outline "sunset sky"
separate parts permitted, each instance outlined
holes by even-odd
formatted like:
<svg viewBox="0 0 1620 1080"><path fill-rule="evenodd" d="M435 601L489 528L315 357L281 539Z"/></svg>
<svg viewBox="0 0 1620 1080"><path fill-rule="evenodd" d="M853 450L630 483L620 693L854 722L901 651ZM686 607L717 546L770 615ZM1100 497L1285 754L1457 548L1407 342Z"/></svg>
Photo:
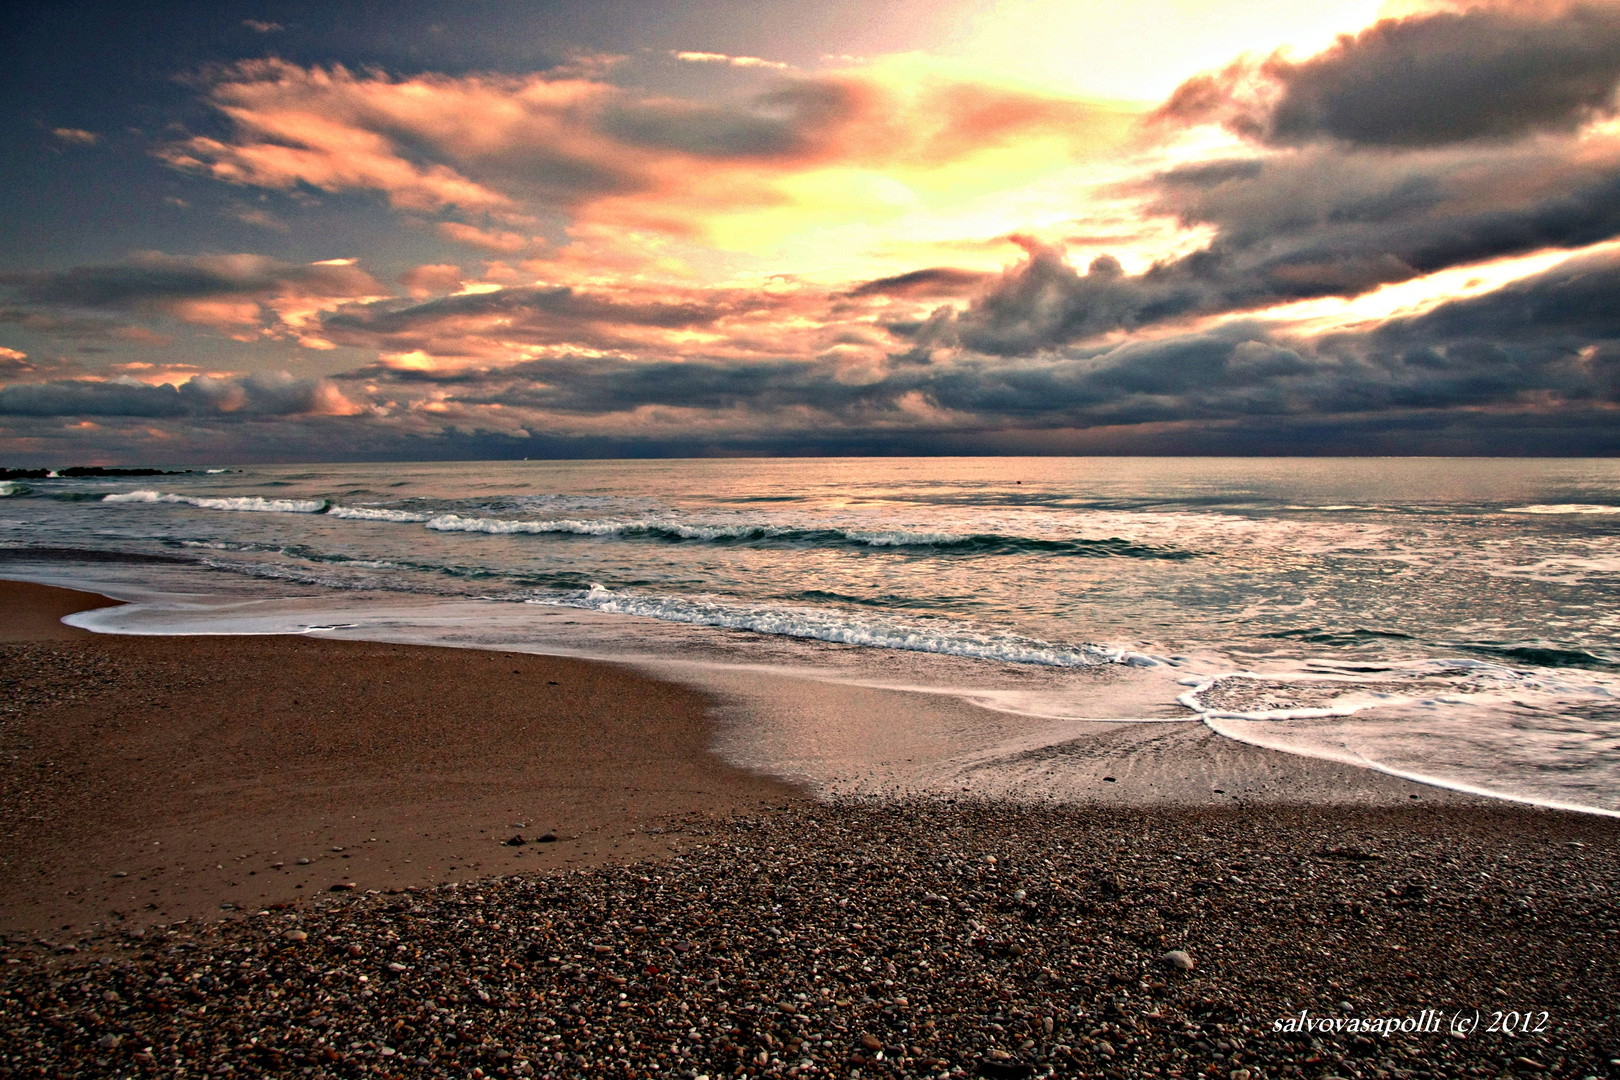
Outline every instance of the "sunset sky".
<svg viewBox="0 0 1620 1080"><path fill-rule="evenodd" d="M1620 4L1010 0L404 3L10 4L0 23L0 465L786 453L1620 453Z"/></svg>

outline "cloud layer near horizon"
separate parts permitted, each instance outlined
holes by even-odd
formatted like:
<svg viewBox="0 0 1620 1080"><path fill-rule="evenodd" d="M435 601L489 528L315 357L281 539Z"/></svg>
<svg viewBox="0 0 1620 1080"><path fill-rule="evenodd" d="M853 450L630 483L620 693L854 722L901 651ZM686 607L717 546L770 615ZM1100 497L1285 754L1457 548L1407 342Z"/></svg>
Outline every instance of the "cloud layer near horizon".
<svg viewBox="0 0 1620 1080"><path fill-rule="evenodd" d="M397 456L734 451L1438 452L1605 453L1620 450L1620 119L1620 7L1610 3L1449 8L1381 22L1308 57L1247 58L1190 79L1149 116L909 60L813 73L677 56L688 67L739 69L753 83L698 101L615 83L612 58L586 57L536 75L393 76L264 59L215 71L200 89L225 126L158 146L170 166L235 189L380 198L399 224L463 253L385 278L362 258L296 263L254 255L143 254L118 263L0 273L0 325L93 352L139 347L144 361L108 364L7 346L0 354L0 443L19 455L208 453ZM151 358L187 334L293 357L248 368Z"/></svg>

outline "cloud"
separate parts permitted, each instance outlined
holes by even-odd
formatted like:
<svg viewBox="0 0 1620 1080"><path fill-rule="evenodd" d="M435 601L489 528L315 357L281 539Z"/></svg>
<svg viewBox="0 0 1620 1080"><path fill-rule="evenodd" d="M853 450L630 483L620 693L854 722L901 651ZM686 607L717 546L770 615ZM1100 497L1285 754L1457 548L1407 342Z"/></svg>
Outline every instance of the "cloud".
<svg viewBox="0 0 1620 1080"><path fill-rule="evenodd" d="M83 129L71 128L56 128L51 132L60 141L67 144L88 146L95 145L99 140L99 136L95 133Z"/></svg>
<svg viewBox="0 0 1620 1080"><path fill-rule="evenodd" d="M693 51L671 51L670 55L680 61L694 63L723 64L736 67L751 68L763 68L777 70L786 70L791 66L785 63L766 60L750 56L732 56L720 53Z"/></svg>
<svg viewBox="0 0 1620 1080"><path fill-rule="evenodd" d="M486 250L504 253L513 253L527 249L535 243L532 238L511 231L488 231L457 222L439 222L436 227L440 235L459 243Z"/></svg>
<svg viewBox="0 0 1620 1080"><path fill-rule="evenodd" d="M428 264L415 267L401 275L400 281L411 297L420 298L451 293L459 289L465 276L460 267L453 264Z"/></svg>
<svg viewBox="0 0 1620 1080"><path fill-rule="evenodd" d="M887 296L916 297L960 296L972 292L992 275L981 272L945 267L918 270L865 282L850 290L848 295L852 297Z"/></svg>
<svg viewBox="0 0 1620 1080"><path fill-rule="evenodd" d="M228 134L192 137L160 149L160 156L175 167L233 184L276 190L374 191L403 213L437 218L499 239L539 216L567 214L576 229L642 229L745 247L770 242L810 221L861 221L874 214L893 214L917 196L904 183L909 171L959 168L946 189L956 199L979 183L994 187L1000 169L1065 166L1125 139L1134 111L984 82L912 61L806 77L777 77L752 99L705 103L643 93L613 84L580 65L524 76L424 74L401 78L261 59L222 69L209 76L207 99L229 123Z"/></svg>
<svg viewBox="0 0 1620 1080"><path fill-rule="evenodd" d="M1572 131L1596 117L1614 115L1620 72L1620 7L1608 2L1551 6L1524 5L1438 12L1382 21L1312 57L1296 61L1280 52L1260 61L1244 59L1219 72L1200 75L1182 84L1155 116L1161 121L1185 124L1219 122L1234 131L1276 145L1300 145L1326 139L1367 147L1431 147L1483 139L1510 139L1536 132Z"/></svg>
<svg viewBox="0 0 1620 1080"><path fill-rule="evenodd" d="M279 23L247 19L242 21L242 25L261 34L269 34L284 30L284 26Z"/></svg>
<svg viewBox="0 0 1620 1080"><path fill-rule="evenodd" d="M200 375L178 386L169 383L152 385L127 377L104 381L63 380L41 383L16 383L0 388L0 415L36 417L132 417L136 418L350 416L360 411L331 381L323 379L299 379L281 372L228 380Z"/></svg>
<svg viewBox="0 0 1620 1080"><path fill-rule="evenodd" d="M8 287L46 323L57 317L53 312L121 312L164 315L186 322L230 330L256 326L268 318L283 329L301 329L319 311L332 309L345 302L387 295L387 291L349 260L332 260L308 264L291 264L252 254L181 257L149 252L123 264L75 267L64 271L19 271L0 273L0 287ZM18 312L15 321L28 320L30 313ZM70 333L76 321L70 317L64 325Z"/></svg>

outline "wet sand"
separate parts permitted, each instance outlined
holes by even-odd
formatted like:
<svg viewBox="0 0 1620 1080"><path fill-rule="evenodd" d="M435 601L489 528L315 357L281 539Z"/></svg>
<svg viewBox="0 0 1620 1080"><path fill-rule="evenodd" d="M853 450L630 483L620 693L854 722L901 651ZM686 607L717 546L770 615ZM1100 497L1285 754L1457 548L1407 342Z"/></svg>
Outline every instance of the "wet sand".
<svg viewBox="0 0 1620 1080"><path fill-rule="evenodd" d="M1282 1077L1596 1076L1611 1071L1620 821L1476 801L1375 774L1230 743L1196 724L1094 725L1031 735L1030 769L1107 770L1079 806L1038 805L1014 782L996 797L811 801L802 790L725 763L710 746L742 746L738 700L711 698L618 665L534 656L293 637L122 637L82 634L55 621L96 596L0 582L0 916L5 1060L28 1075L245 1075L558 1076L1163 1076ZM885 724L864 753L880 763L899 719L935 731L944 760L954 725L983 724L957 699L807 683L767 687L790 729ZM1303 1017L1444 1019L1409 1035L1291 1034L1277 1025ZM1539 1028L1512 1036L1454 1027L1497 1010L1532 1010ZM883 792L879 767L861 782Z"/></svg>
<svg viewBox="0 0 1620 1080"><path fill-rule="evenodd" d="M611 664L453 649L278 637L135 637L96 635L61 625L62 614L109 603L104 597L14 582L0 582L0 931L123 928L255 910L351 883L359 891L431 884L503 873L668 855L678 845L642 828L680 815L721 816L803 798L793 786L728 765L710 752L714 725L701 695Z"/></svg>

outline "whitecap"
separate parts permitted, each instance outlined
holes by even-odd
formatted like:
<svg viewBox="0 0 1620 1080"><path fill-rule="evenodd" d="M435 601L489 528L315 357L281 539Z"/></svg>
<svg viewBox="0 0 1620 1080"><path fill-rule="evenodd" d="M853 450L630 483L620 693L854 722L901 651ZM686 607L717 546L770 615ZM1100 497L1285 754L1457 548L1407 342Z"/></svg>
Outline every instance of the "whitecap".
<svg viewBox="0 0 1620 1080"><path fill-rule="evenodd" d="M253 496L221 497L185 496L149 490L138 490L125 493L109 494L102 499L103 503L130 504L177 504L212 510L311 514L320 513L328 507L324 500L269 499Z"/></svg>

